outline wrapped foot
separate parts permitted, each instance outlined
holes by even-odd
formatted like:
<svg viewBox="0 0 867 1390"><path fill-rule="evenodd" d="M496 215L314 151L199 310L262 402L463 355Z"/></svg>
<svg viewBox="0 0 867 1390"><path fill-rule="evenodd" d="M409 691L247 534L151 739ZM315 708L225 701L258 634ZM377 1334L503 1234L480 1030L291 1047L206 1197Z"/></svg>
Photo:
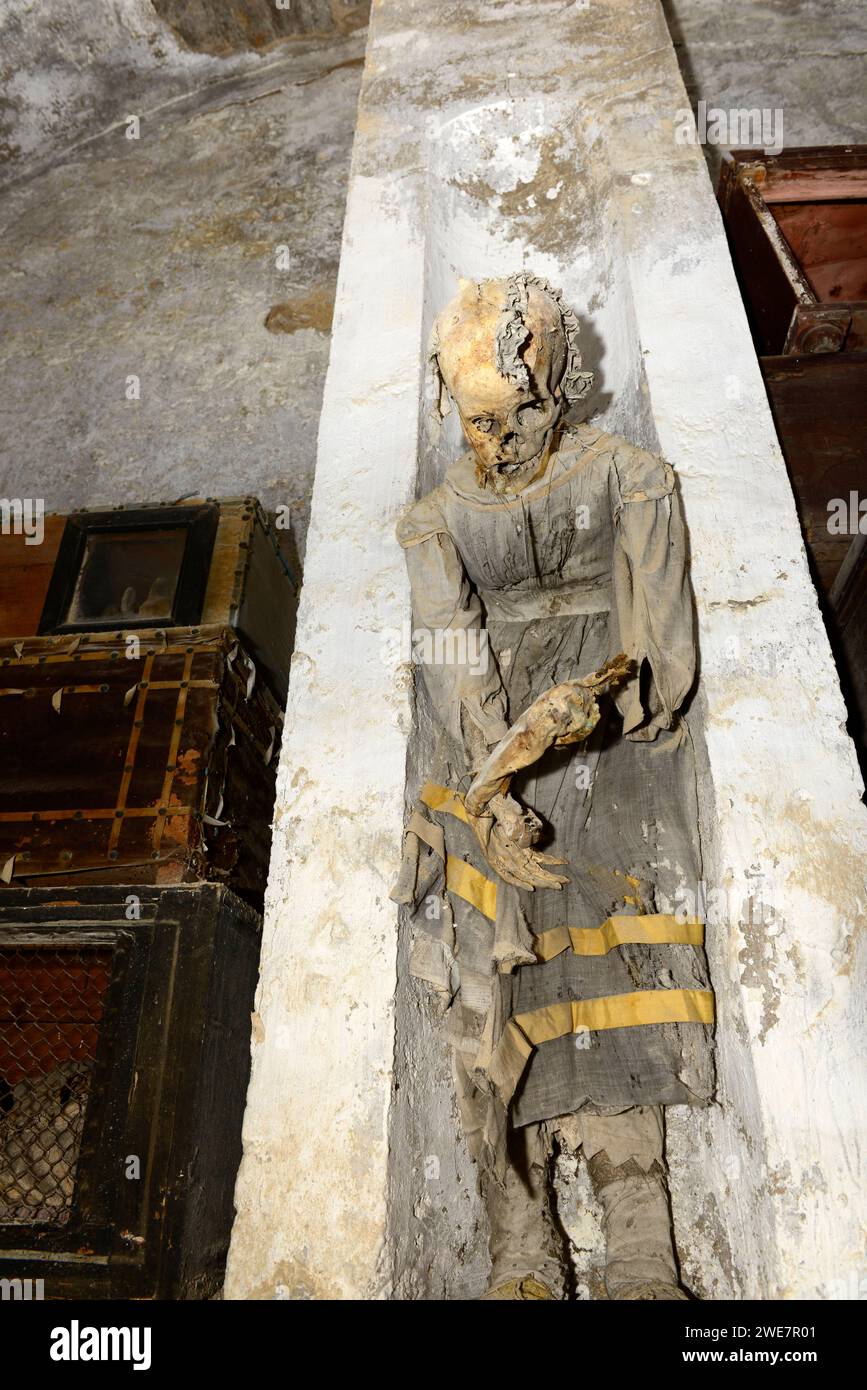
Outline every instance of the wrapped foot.
<svg viewBox="0 0 867 1390"><path fill-rule="evenodd" d="M533 1276L526 1276L522 1278L509 1280L490 1289L482 1296L480 1301L491 1300L523 1301L530 1300L539 1300L556 1301L554 1293L548 1286Z"/></svg>
<svg viewBox="0 0 867 1390"><path fill-rule="evenodd" d="M652 1300L657 1301L688 1300L688 1294L679 1286L660 1281L652 1281L643 1283L621 1286L616 1293L611 1296L617 1301Z"/></svg>

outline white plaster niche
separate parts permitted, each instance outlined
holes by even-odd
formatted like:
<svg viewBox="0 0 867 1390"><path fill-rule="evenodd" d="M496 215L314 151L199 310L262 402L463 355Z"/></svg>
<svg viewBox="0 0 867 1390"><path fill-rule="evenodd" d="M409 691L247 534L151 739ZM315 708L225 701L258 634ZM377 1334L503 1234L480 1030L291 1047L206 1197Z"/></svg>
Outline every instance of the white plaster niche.
<svg viewBox="0 0 867 1390"><path fill-rule="evenodd" d="M459 279L506 275L524 267L558 285L581 319L583 362L597 374L593 396L577 418L590 417L648 448L661 449L652 413L610 166L591 157L586 140L600 139L599 127L574 110L565 129L550 102L501 100L427 124L424 163L427 173L423 348L436 314L455 294ZM432 1299L477 1297L487 1284L486 1217L478 1195L475 1171L460 1134L447 1051L438 1034L436 1012L425 987L408 976L410 926L401 921L396 1004L395 1098L391 1114L389 1229L396 1297ZM568 1235L578 1297L599 1289L604 1246L597 1207L583 1166L563 1158L558 1168L558 1213ZM559 256L532 248L514 235L514 221L504 210L533 207L546 152L553 146L571 151L568 195L578 210L561 229ZM432 383L427 373L420 405L417 494L440 482L446 468L464 447L455 411L440 424L433 410ZM427 772L437 734L421 677L415 683L416 718L408 752L407 807L411 806ZM686 1266L693 1234L689 1220L683 1222L681 1261ZM700 712L693 711L689 723L703 762ZM551 228L559 222L555 196L544 207ZM707 1251L702 1250L701 1289L709 1288ZM677 1116L674 1128L691 1127L690 1118ZM549 189L559 197L565 187L562 179ZM695 1171L677 1180L696 1183ZM714 1276L723 1274L714 1260Z"/></svg>
<svg viewBox="0 0 867 1390"><path fill-rule="evenodd" d="M278 796L242 1164L225 1294L243 1298L473 1298L486 1281L485 1223L456 1121L443 1046L407 968L407 934L387 896L397 872L404 818L431 751L430 718L396 639L410 625L409 586L393 526L401 509L436 482L459 448L453 424L429 437L423 368L429 326L462 277L487 277L527 266L561 288L586 325L587 364L601 374L595 405L605 426L663 454L677 470L689 533L701 655L701 683L690 714L700 754L698 786L705 880L715 906L707 940L718 1011L719 1104L706 1111L669 1110L669 1157L677 1243L687 1284L709 1299L865 1296L865 1204L859 1140L865 1112L864 919L867 816L840 688L807 565L793 501L701 148L674 138L687 99L659 0L597 0L585 8L548 0L461 0L442 8L421 0L374 3L354 151ZM583 1189L565 1172L562 1185L585 1297L599 1261L598 1233Z"/></svg>

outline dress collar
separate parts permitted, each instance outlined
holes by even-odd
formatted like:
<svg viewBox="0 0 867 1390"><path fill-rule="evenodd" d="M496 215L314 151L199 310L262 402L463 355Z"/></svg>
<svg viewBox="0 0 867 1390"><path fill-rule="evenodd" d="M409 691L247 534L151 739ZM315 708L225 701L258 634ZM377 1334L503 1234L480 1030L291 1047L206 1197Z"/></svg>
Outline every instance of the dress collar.
<svg viewBox="0 0 867 1390"><path fill-rule="evenodd" d="M500 509L517 506L547 492L560 476L574 468L576 461L575 455L583 452L601 438L603 432L594 425L582 424L575 426L566 426L561 430L557 449L551 454L543 474L518 493L498 494L489 489L480 487L476 479L475 456L471 449L463 454L446 472L445 483L458 497L477 506L493 506Z"/></svg>

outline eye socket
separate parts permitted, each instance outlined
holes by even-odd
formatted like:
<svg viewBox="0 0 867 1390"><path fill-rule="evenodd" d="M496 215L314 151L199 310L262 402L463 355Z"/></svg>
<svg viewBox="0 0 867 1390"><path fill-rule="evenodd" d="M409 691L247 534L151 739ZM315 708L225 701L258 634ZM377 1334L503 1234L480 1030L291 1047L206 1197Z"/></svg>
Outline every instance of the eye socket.
<svg viewBox="0 0 867 1390"><path fill-rule="evenodd" d="M489 434L494 432L496 427L496 421L491 417L479 417L472 420L472 423L475 429L484 434Z"/></svg>
<svg viewBox="0 0 867 1390"><path fill-rule="evenodd" d="M529 402L521 406L517 412L519 419L524 420L531 419L540 414L544 413L545 408L543 404L538 402Z"/></svg>

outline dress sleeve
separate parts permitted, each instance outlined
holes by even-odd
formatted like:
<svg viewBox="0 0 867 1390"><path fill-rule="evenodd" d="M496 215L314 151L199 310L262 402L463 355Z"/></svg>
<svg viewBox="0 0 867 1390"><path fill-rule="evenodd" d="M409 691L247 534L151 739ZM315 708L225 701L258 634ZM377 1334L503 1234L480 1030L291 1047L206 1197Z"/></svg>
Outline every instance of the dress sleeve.
<svg viewBox="0 0 867 1390"><path fill-rule="evenodd" d="M412 659L423 669L425 683L440 721L468 754L468 766L477 759L480 747L487 751L507 732L507 702L498 667L484 627L481 604L468 579L456 545L448 531L434 492L411 508L398 523L397 536L404 549L411 585L413 609Z"/></svg>
<svg viewBox="0 0 867 1390"><path fill-rule="evenodd" d="M617 647L635 660L639 671L620 691L616 701L624 720L624 735L635 741L652 741L660 730L673 728L676 712L692 686L695 673L695 641L693 599L687 572L686 534L673 471L661 458L623 442L615 449L611 479L615 534L613 570L613 597Z"/></svg>

